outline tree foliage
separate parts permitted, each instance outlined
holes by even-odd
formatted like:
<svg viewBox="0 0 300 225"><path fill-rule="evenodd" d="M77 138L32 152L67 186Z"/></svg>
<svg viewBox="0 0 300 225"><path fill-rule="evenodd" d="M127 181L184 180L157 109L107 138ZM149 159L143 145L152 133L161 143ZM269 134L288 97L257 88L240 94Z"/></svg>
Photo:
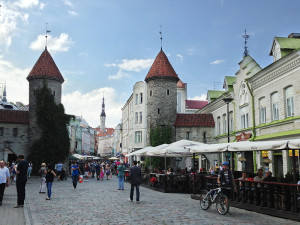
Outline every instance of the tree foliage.
<svg viewBox="0 0 300 225"><path fill-rule="evenodd" d="M155 147L162 144L170 144L172 140L172 130L171 126L167 125L168 126L157 126L154 128L153 126L150 130L150 140L151 146ZM156 167L164 168L164 163L165 165L164 159L165 161L164 157L150 157L152 158L148 157L145 159L146 163L146 167L150 165L150 162L153 168ZM168 157L167 161L167 165L170 161L170 160Z"/></svg>
<svg viewBox="0 0 300 225"><path fill-rule="evenodd" d="M40 127L42 133L40 139L36 140L33 144L30 150L29 160L33 161L33 164L37 166L44 162L48 164L49 163L56 163L60 161L64 162L69 155L70 145L70 141L67 126L70 120L74 116L66 115L62 104L55 104L54 97L51 92L45 81L42 88L36 91L36 113L38 126Z"/></svg>

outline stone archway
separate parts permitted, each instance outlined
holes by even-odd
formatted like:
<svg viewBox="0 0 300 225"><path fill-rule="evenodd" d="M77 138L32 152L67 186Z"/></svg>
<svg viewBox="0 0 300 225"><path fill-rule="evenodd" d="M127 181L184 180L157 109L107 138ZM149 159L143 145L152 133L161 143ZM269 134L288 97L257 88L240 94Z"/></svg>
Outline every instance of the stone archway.
<svg viewBox="0 0 300 225"><path fill-rule="evenodd" d="M2 150L0 157L1 155L1 160L2 158L5 162L9 162L11 164L12 162L17 160L17 156L13 150L8 147L4 147L3 152Z"/></svg>

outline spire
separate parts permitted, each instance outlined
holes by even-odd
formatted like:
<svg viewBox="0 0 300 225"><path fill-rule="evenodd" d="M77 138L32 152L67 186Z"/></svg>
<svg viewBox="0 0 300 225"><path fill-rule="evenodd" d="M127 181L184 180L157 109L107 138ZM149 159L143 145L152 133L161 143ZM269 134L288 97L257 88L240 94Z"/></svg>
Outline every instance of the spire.
<svg viewBox="0 0 300 225"><path fill-rule="evenodd" d="M163 38L162 33L162 26L160 26L160 33L159 31L160 35L161 45L161 51L162 49L162 42Z"/></svg>
<svg viewBox="0 0 300 225"><path fill-rule="evenodd" d="M29 81L33 79L46 78L59 81L59 82L63 83L64 81L64 79L54 61L52 57L48 51L46 47L45 49L35 64L28 76L27 79Z"/></svg>
<svg viewBox="0 0 300 225"><path fill-rule="evenodd" d="M176 79L176 83L179 79L175 71L169 61L163 50L160 50L160 51L154 61L145 79L146 82L154 78L159 78L157 77L163 78L167 78Z"/></svg>
<svg viewBox="0 0 300 225"><path fill-rule="evenodd" d="M47 43L48 33L52 32L51 31L47 29L48 25L48 23L46 23L46 35L45 36L46 40L45 49L47 49Z"/></svg>
<svg viewBox="0 0 300 225"><path fill-rule="evenodd" d="M2 100L3 102L7 102L6 93L6 81L5 83L3 92L3 96Z"/></svg>
<svg viewBox="0 0 300 225"><path fill-rule="evenodd" d="M246 28L245 30L245 34L241 36L245 39L244 54L243 52L244 57L248 56L249 54L248 48L247 45L247 41L249 38L251 36L246 33Z"/></svg>
<svg viewBox="0 0 300 225"><path fill-rule="evenodd" d="M104 95L103 97L102 110L100 117L101 116L102 118L102 116L106 117L105 110Z"/></svg>

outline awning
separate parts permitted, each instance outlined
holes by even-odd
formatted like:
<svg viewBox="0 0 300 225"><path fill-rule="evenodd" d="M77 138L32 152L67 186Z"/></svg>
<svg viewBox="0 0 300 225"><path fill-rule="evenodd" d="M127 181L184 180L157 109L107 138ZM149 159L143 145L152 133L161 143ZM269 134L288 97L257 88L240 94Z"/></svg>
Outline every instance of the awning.
<svg viewBox="0 0 300 225"><path fill-rule="evenodd" d="M233 142L228 144L228 151L233 152L252 151L261 151L278 150L282 150L287 149L287 145L288 141L284 140L280 140L278 141L254 141L256 142L249 141L237 142Z"/></svg>
<svg viewBox="0 0 300 225"><path fill-rule="evenodd" d="M294 150L300 149L300 139L292 139L294 140L289 140L288 143L288 149L292 149L290 150L296 149Z"/></svg>
<svg viewBox="0 0 300 225"><path fill-rule="evenodd" d="M228 150L228 143L222 143L218 144L206 144L195 146L193 146L189 147L191 153L207 154L208 153L219 153L224 152Z"/></svg>

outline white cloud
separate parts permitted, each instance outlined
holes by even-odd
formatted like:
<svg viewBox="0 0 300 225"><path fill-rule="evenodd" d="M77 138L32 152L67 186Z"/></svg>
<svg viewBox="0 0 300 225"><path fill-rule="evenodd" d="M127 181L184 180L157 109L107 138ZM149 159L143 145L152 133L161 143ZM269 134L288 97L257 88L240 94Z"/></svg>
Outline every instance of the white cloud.
<svg viewBox="0 0 300 225"><path fill-rule="evenodd" d="M34 6L38 6L39 2L39 0L18 0L18 1L14 3L17 7L23 8L27 8L26 9L34 7Z"/></svg>
<svg viewBox="0 0 300 225"><path fill-rule="evenodd" d="M201 96L196 96L192 98L189 99L191 100L206 100L206 94L201 94Z"/></svg>
<svg viewBox="0 0 300 225"><path fill-rule="evenodd" d="M191 48L187 49L187 51L189 56L195 55L194 54L196 50L194 48Z"/></svg>
<svg viewBox="0 0 300 225"><path fill-rule="evenodd" d="M39 6L39 7L42 11L46 5L45 3L41 2Z"/></svg>
<svg viewBox="0 0 300 225"><path fill-rule="evenodd" d="M47 47L52 53L64 51L68 51L70 47L73 43L72 41L66 33L61 33L59 37L57 38L50 35L48 35L48 38L47 43L48 41ZM43 35L39 35L36 40L31 43L30 47L32 50L41 51L45 48L45 41L46 43L45 36Z"/></svg>
<svg viewBox="0 0 300 225"><path fill-rule="evenodd" d="M25 104L28 104L28 99L29 93L28 95L29 86L28 82L26 79L31 69L31 68L22 69L17 67L17 66L10 62L3 60L0 56L0 75L1 73L0 83L2 83L6 82L7 90L7 101L16 103L15 102L19 101Z"/></svg>
<svg viewBox="0 0 300 225"><path fill-rule="evenodd" d="M180 61L183 61L183 56L180 54L175 55L178 57Z"/></svg>
<svg viewBox="0 0 300 225"><path fill-rule="evenodd" d="M62 96L62 102L65 107L66 113L74 115L81 116L82 115L84 119L88 122L90 126L95 127L99 126L100 122L100 117L102 101L103 94L104 92L105 101L106 123L106 127L114 127L120 122L122 114L121 109L124 103L120 98L120 94L116 92L115 88L109 87L103 87L105 88L96 89L91 91L87 93L82 93L78 91L73 92ZM76 104L73 103L76 102Z"/></svg>
<svg viewBox="0 0 300 225"><path fill-rule="evenodd" d="M28 23L29 14L21 11L19 9L15 4L19 3L23 3L21 1L14 4L15 3L8 2L4 4L1 4L0 29L0 50L2 50L2 53L8 50L12 43L13 37L19 34L20 30L19 27L21 23L23 25ZM31 1L28 2L32 3Z"/></svg>
<svg viewBox="0 0 300 225"><path fill-rule="evenodd" d="M125 72L120 69L119 69L118 73L114 75L109 75L108 78L110 80L118 80L124 78L129 78L131 77L130 74L125 73Z"/></svg>
<svg viewBox="0 0 300 225"><path fill-rule="evenodd" d="M219 60L216 60L210 63L211 65L215 65L225 62L225 60L221 59L217 59Z"/></svg>
<svg viewBox="0 0 300 225"><path fill-rule="evenodd" d="M79 14L77 12L70 10L68 10L68 14L70 15L77 16Z"/></svg>
<svg viewBox="0 0 300 225"><path fill-rule="evenodd" d="M63 0L64 4L71 7L75 7L74 6L71 2L70 0Z"/></svg>
<svg viewBox="0 0 300 225"><path fill-rule="evenodd" d="M89 54L85 52L82 52L77 55L80 57L84 57L85 58L89 56Z"/></svg>

